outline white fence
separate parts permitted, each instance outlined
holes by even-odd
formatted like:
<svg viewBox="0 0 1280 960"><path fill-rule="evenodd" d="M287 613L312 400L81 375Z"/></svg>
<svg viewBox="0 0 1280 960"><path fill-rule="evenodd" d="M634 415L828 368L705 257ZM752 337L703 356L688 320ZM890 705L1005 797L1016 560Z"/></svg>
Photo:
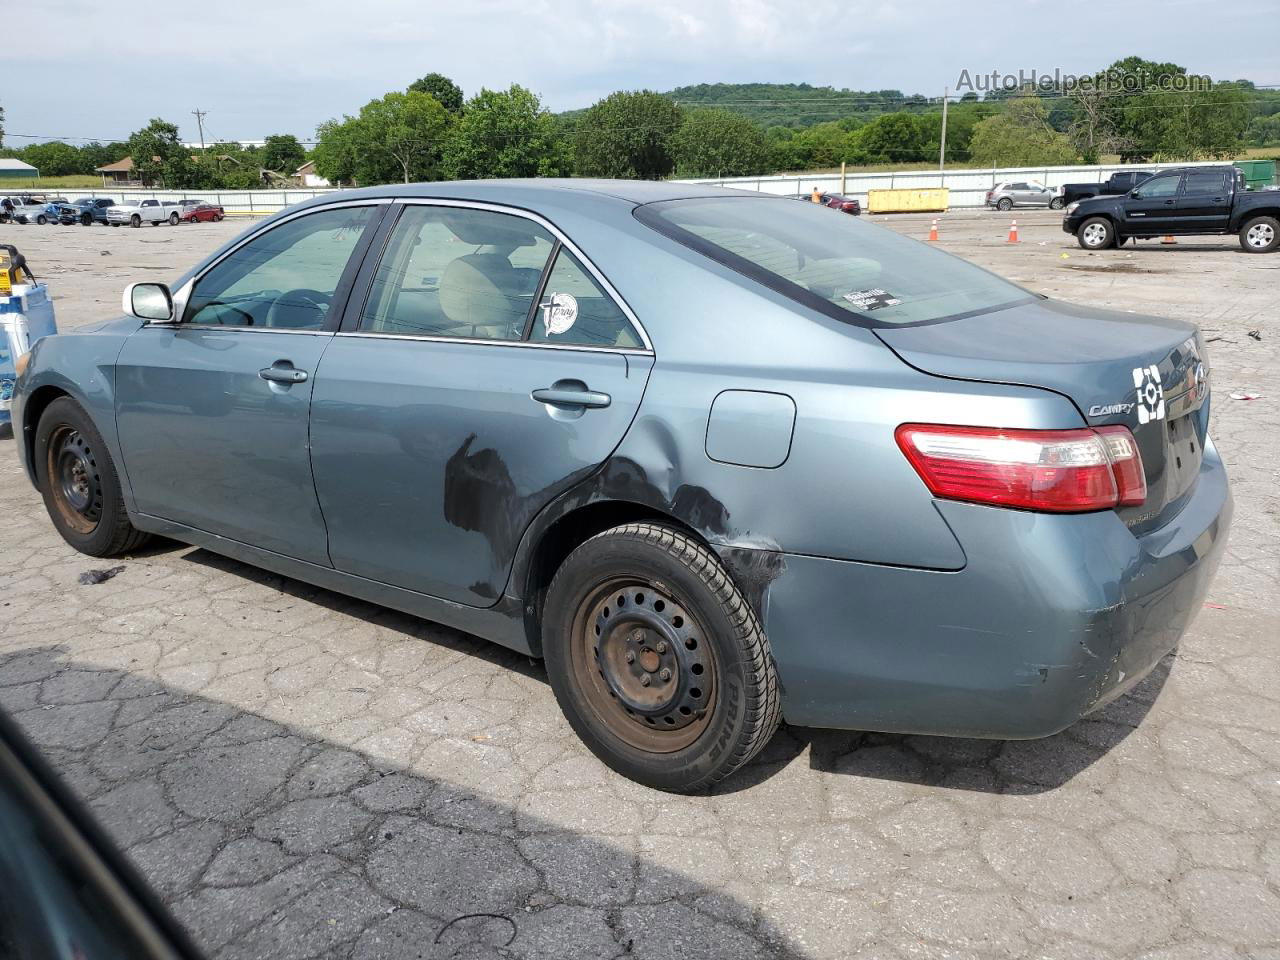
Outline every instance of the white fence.
<svg viewBox="0 0 1280 960"><path fill-rule="evenodd" d="M680 182L709 184L780 195L808 195L815 187L824 192L841 191L866 202L867 191L874 189L903 189L948 188L951 209L983 207L986 192L1000 182L1036 181L1051 188L1070 182L1102 182L1113 172L1136 169L1131 165L1080 165L1068 166L952 170L943 172L917 171L887 171L871 173L849 173L843 181L839 173L790 176L773 176L688 180ZM64 191L70 197L89 195L111 198L122 203L126 198L151 197L166 200L189 198L206 199L223 207L229 215L263 216L295 203L338 192L337 188L295 188L230 191L206 190L104 189ZM1164 164L1177 167L1221 165L1217 163ZM1137 165L1137 169L1155 170L1160 164Z"/></svg>
<svg viewBox="0 0 1280 960"><path fill-rule="evenodd" d="M1094 183L1106 180L1112 172L1139 169L1154 170L1161 166L1176 167L1222 165L1218 163L1195 163L1131 165L1094 165L950 170L942 172L916 171L889 171L870 173L850 173L842 180L840 173L791 176L776 176L689 180L684 182L707 184L781 195L804 195L816 188L824 192L842 192L866 202L867 191L875 189L921 189L945 187L949 189L949 203L951 209L983 207L986 192L999 183L1035 181L1051 188L1067 183Z"/></svg>

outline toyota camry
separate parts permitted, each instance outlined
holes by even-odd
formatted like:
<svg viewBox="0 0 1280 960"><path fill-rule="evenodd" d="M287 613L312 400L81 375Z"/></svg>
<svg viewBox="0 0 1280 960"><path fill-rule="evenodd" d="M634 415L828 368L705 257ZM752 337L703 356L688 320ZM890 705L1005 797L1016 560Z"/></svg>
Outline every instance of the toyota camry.
<svg viewBox="0 0 1280 960"><path fill-rule="evenodd" d="M59 534L93 557L129 553L156 533L330 589L441 622L544 660L551 685L568 721L591 750L623 775L664 790L696 790L729 776L764 745L779 724L994 738L1036 738L1055 733L1129 690L1173 648L1199 608L1225 544L1233 506L1223 465L1208 433L1211 375L1200 332L1189 324L1056 302L881 226L779 198L676 183L535 180L394 186L327 195L258 223L170 285L138 282L124 291L123 317L44 339L23 359L12 409L20 454Z"/></svg>

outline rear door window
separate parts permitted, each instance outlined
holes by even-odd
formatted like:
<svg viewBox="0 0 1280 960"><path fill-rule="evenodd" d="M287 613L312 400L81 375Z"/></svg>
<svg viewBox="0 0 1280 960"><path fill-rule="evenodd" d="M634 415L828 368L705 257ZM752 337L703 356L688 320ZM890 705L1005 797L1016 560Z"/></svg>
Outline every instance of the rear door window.
<svg viewBox="0 0 1280 960"><path fill-rule="evenodd" d="M1186 175L1183 193L1187 196L1222 196L1227 190L1227 174L1222 171L1206 171L1204 172L1191 172Z"/></svg>
<svg viewBox="0 0 1280 960"><path fill-rule="evenodd" d="M531 219L489 210L412 204L403 211L374 277L361 317L360 331L368 332L470 339L520 340L523 336L543 272L556 240L549 232Z"/></svg>

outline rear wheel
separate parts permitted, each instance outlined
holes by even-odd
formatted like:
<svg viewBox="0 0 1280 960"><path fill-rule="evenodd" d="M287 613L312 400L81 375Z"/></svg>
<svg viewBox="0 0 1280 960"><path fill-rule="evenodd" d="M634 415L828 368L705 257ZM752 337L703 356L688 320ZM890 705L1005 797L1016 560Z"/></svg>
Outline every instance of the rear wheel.
<svg viewBox="0 0 1280 960"><path fill-rule="evenodd" d="M175 212L170 215L169 220L170 226L177 226L179 223L179 215Z"/></svg>
<svg viewBox="0 0 1280 960"><path fill-rule="evenodd" d="M753 757L771 737L779 722L778 682L766 639L755 614L710 549L677 529L651 522L612 528L583 543L560 565L548 593L544 619L544 651L550 681L560 706L579 737L603 762L630 779L661 790L686 792L709 786L727 777Z"/></svg>
<svg viewBox="0 0 1280 960"><path fill-rule="evenodd" d="M1240 230L1239 237L1241 246L1246 252L1255 253L1264 253L1274 251L1280 244L1280 224L1275 217L1261 216L1247 221Z"/></svg>
<svg viewBox="0 0 1280 960"><path fill-rule="evenodd" d="M1080 246L1087 250L1099 250L1109 248L1115 241L1114 229L1110 221L1102 217L1096 217L1087 220L1082 224L1077 234L1077 239Z"/></svg>
<svg viewBox="0 0 1280 960"><path fill-rule="evenodd" d="M1060 197L1051 200L1048 207L1052 210L1057 210L1061 209L1065 206L1064 199Z"/></svg>
<svg viewBox="0 0 1280 960"><path fill-rule="evenodd" d="M131 525L123 500L118 475L102 437L85 411L73 399L62 397L52 402L41 416L36 432L34 464L47 511L60 535L78 551L93 556L105 557L133 551L150 537Z"/></svg>
<svg viewBox="0 0 1280 960"><path fill-rule="evenodd" d="M1013 204L1010 198L1005 197L999 200L996 205L998 210L1005 211L1012 209Z"/></svg>

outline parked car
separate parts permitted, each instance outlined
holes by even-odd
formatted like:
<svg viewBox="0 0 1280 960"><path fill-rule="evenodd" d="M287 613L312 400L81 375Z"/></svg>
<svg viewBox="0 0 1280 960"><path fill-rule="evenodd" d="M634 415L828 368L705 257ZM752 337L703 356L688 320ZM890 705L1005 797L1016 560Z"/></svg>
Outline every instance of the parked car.
<svg viewBox="0 0 1280 960"><path fill-rule="evenodd" d="M823 204L829 207L854 215L860 215L861 211L860 202L855 198L836 193L823 194Z"/></svg>
<svg viewBox="0 0 1280 960"><path fill-rule="evenodd" d="M1142 170L1116 172L1100 183L1082 183L1064 184L1057 189L1057 195L1063 202L1063 206L1094 196L1105 195L1120 195L1128 192L1152 176L1153 172Z"/></svg>
<svg viewBox="0 0 1280 960"><path fill-rule="evenodd" d="M42 198L26 196L11 197L14 205L13 218L18 224L35 224L44 225L50 221L49 204ZM57 220L56 207L52 218Z"/></svg>
<svg viewBox="0 0 1280 960"><path fill-rule="evenodd" d="M986 206L1002 210L1007 210L1017 207L1044 206L1054 209L1061 209L1064 205L1062 199L1053 191L1039 183L1031 182L1007 182L998 184L986 194L985 201Z"/></svg>
<svg viewBox="0 0 1280 960"><path fill-rule="evenodd" d="M114 200L107 198L83 197L60 206L59 222L64 225L79 223L85 226L89 226L96 222L108 223L108 212L114 205Z"/></svg>
<svg viewBox="0 0 1280 960"><path fill-rule="evenodd" d="M148 198L135 200L111 207L107 214L107 222L114 226L129 225L136 228L147 222L154 226L167 221L171 226L180 223L181 209L177 202Z"/></svg>
<svg viewBox="0 0 1280 960"><path fill-rule="evenodd" d="M1163 171L1122 196L1099 196L1070 204L1063 219L1063 230L1075 236L1080 246L1089 250L1101 250L1130 239L1141 239L1170 235L1238 235L1242 249L1251 253L1271 252L1280 247L1280 197L1269 192L1246 192L1241 171L1229 165Z"/></svg>
<svg viewBox="0 0 1280 960"><path fill-rule="evenodd" d="M1136 685L1176 643L1199 608L1224 549L1233 506L1222 461L1207 432L1211 375L1195 325L1054 302L880 225L773 197L672 182L543 180L403 185L357 190L296 205L254 226L169 286L143 281L125 289L122 318L41 340L16 383L17 453L63 539L93 557L130 552L155 533L468 631L545 661L552 688L574 731L614 770L661 790L694 790L727 777L769 741L780 715L795 725L997 738L1035 738L1055 733Z"/></svg>
<svg viewBox="0 0 1280 960"><path fill-rule="evenodd" d="M222 206L203 201L194 201L182 200L180 204L180 211L179 218L181 222L190 223L201 221L221 221L225 216L225 212Z"/></svg>

